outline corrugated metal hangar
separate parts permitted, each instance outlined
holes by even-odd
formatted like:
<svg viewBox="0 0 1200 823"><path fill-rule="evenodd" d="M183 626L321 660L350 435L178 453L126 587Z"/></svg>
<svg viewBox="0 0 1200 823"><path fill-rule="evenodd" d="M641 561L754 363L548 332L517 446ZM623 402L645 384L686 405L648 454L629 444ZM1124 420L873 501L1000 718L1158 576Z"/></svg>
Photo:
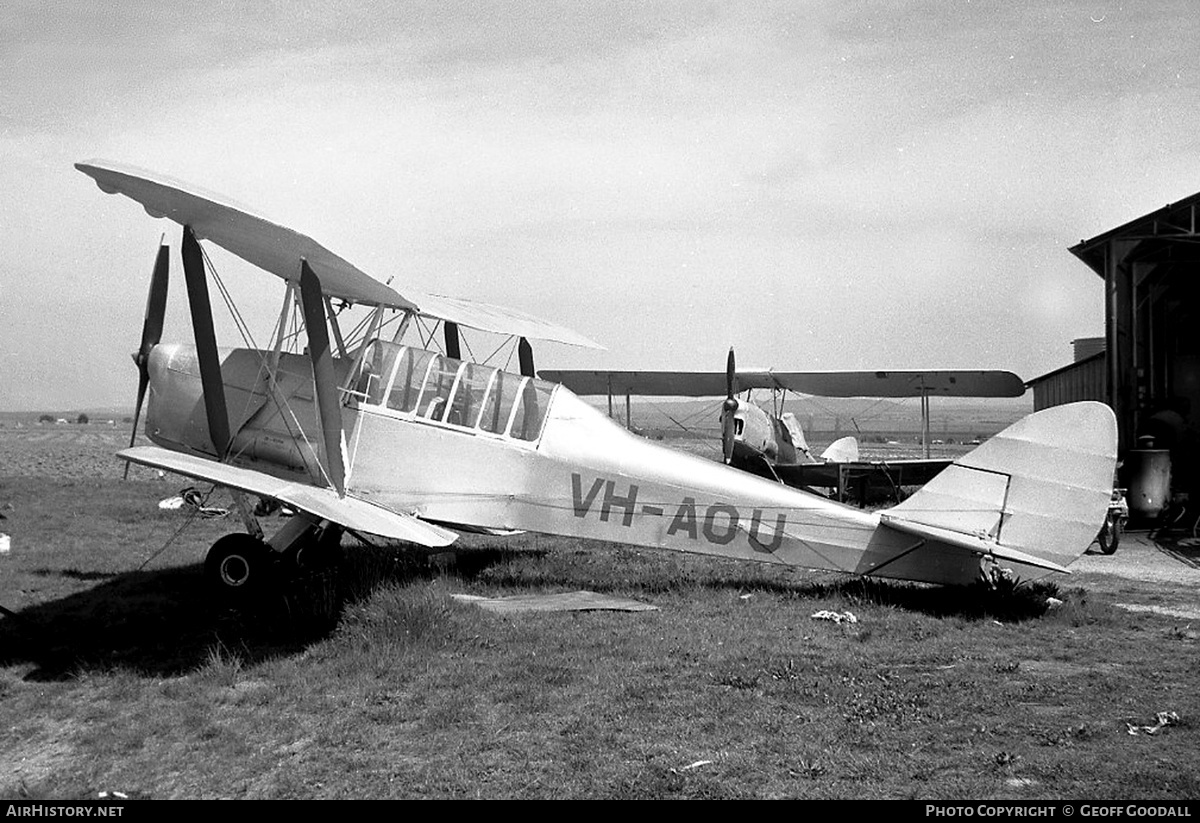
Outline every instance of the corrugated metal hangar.
<svg viewBox="0 0 1200 823"><path fill-rule="evenodd" d="M1030 381L1036 409L1084 398L1105 400L1118 416L1119 451L1129 468L1131 453L1153 449L1170 452L1173 489L1199 499L1197 482L1200 453L1200 273L1200 197L1198 193L1080 243L1069 249L1103 279L1106 298L1106 331L1102 351L1089 350L1095 339L1076 340L1076 362Z"/></svg>

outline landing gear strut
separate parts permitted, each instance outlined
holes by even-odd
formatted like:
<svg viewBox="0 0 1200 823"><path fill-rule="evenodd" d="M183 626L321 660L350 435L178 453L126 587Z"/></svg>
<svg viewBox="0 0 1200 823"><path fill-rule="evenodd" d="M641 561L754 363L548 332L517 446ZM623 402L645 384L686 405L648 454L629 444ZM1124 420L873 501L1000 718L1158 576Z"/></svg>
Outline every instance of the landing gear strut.
<svg viewBox="0 0 1200 823"><path fill-rule="evenodd" d="M249 533L233 533L218 539L209 550L204 565L205 576L211 588L220 595L244 603L264 593L287 576L322 569L336 558L342 533L342 528L327 521L319 521L301 514L292 517L268 542Z"/></svg>

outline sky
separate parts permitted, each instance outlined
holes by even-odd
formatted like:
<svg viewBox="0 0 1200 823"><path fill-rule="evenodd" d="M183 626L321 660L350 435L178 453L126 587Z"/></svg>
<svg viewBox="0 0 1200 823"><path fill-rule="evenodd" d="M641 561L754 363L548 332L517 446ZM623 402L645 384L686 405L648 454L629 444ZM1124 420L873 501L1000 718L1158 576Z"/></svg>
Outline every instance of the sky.
<svg viewBox="0 0 1200 823"><path fill-rule="evenodd" d="M561 323L604 345L604 351L535 344L538 367L722 370L731 345L742 365L786 370L999 367L1029 379L1071 362L1071 340L1104 332L1103 283L1067 247L1200 190L1200 20L1191 2L917 0L740 2L481 2L59 3L7 0L0 16L0 411L132 406L138 376L128 356L138 345L149 275L160 236L178 246L178 229L125 198L105 195L71 164L95 158L140 166L223 194L308 235L404 294L405 287L510 306ZM280 280L214 256L261 344L279 312ZM190 340L181 275L175 266L165 340ZM219 321L220 344L239 345L231 321Z"/></svg>

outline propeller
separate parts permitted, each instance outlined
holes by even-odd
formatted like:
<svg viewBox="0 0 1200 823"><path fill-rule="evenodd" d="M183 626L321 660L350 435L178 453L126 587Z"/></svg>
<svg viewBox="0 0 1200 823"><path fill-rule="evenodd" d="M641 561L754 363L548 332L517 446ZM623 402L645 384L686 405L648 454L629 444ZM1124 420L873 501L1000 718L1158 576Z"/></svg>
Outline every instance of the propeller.
<svg viewBox="0 0 1200 823"><path fill-rule="evenodd" d="M727 394L722 406L722 450L724 463L729 464L733 454L735 431L735 423L734 414L738 408L738 402L735 396L735 386L736 372L734 351L731 346L727 359L726 378Z"/></svg>
<svg viewBox="0 0 1200 823"><path fill-rule="evenodd" d="M149 380L148 364L151 350L160 341L163 329L169 281L169 247L163 243L158 250L151 278L145 311L141 342L138 350L131 355L139 370L139 382L130 443L131 448L136 440L140 415ZM127 479L130 465L126 462L123 478Z"/></svg>

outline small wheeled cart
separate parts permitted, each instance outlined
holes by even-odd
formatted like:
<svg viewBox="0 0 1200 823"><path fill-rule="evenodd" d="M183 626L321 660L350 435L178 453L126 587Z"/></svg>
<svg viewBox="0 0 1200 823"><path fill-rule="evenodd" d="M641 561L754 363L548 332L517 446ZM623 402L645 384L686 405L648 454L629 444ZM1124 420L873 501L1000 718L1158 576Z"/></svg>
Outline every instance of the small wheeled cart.
<svg viewBox="0 0 1200 823"><path fill-rule="evenodd" d="M1103 523L1096 540L1104 554L1111 555L1116 552L1126 523L1129 516L1129 508L1125 495L1125 489L1114 487L1110 504Z"/></svg>

